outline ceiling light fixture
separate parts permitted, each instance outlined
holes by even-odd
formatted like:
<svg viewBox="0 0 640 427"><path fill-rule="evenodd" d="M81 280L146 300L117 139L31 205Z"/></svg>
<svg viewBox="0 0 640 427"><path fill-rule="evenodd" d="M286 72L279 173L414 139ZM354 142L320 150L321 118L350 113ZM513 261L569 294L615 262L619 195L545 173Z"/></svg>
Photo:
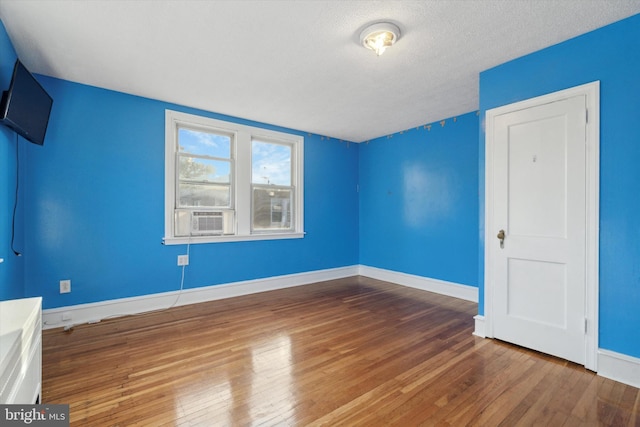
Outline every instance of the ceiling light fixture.
<svg viewBox="0 0 640 427"><path fill-rule="evenodd" d="M394 24L387 22L379 22L368 26L361 32L360 37L361 42L364 47L373 50L379 57L385 50L385 49L393 45L400 37L400 29Z"/></svg>

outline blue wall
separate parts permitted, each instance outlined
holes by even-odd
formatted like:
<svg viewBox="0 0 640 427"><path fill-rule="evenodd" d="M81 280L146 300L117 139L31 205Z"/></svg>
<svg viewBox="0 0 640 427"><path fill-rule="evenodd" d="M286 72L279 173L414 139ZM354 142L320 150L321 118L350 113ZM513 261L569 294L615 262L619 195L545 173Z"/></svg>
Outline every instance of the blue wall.
<svg viewBox="0 0 640 427"><path fill-rule="evenodd" d="M25 233L25 295L43 295L45 308L50 308L176 290L180 287L181 268L176 266L176 255L186 253L185 245L163 246L164 222L164 130L165 108L281 130L287 130L195 110L148 99L41 76L37 77L55 101L44 146L26 145L27 164L25 172L25 223L29 225ZM190 264L185 273L185 288L191 288L358 264L357 146L297 132L305 136L305 226L307 234L303 239L190 245ZM72 279L72 293L59 294L60 279Z"/></svg>
<svg viewBox="0 0 640 427"><path fill-rule="evenodd" d="M488 109L597 80L601 81L600 186L600 324L600 347L640 358L640 122L640 14L630 18L486 71L480 74L480 104L482 115ZM480 130L480 182L481 198L480 217L483 225L484 203L484 132ZM480 313L484 313L482 256L485 249L480 241Z"/></svg>
<svg viewBox="0 0 640 427"><path fill-rule="evenodd" d="M20 150L21 161L24 165L24 144L29 144L4 126L0 126L0 258L4 259L4 263L0 263L0 300L19 298L24 296L24 257L19 257L14 254L11 247L12 221L16 190L16 150ZM8 90L14 65L17 57L16 53L3 25L0 20L0 91ZM22 210L24 193L20 188L19 201L16 220L15 249L19 251L22 250L23 232ZM25 175L21 172L22 178Z"/></svg>
<svg viewBox="0 0 640 427"><path fill-rule="evenodd" d="M478 208L478 147L477 143L478 117L474 112L446 120L443 125L434 122L428 129L423 126L388 137L378 138L360 147L360 264L473 286L477 286L478 258L477 252Z"/></svg>
<svg viewBox="0 0 640 427"><path fill-rule="evenodd" d="M19 207L17 245L26 255L15 258L9 248L11 210L15 188L15 135L0 127L0 256L7 260L0 267L0 299L43 294L46 308L175 290L179 287L180 273L175 256L185 252L184 246L163 246L164 108L168 108L242 122L237 119L45 77L40 78L55 99L50 126L43 148L19 140L24 160L21 177L24 205ZM193 245L185 283L187 288L328 268L362 264L480 287L479 313L483 313L484 130L473 112L427 128L422 127L356 146L305 134L306 238L295 240ZM640 226L640 128L637 124L640 113L640 16L636 16L484 72L480 76L480 118L487 109L600 79L601 85L600 347L640 358ZM0 27L0 82L6 89L15 54L4 29ZM72 294L59 295L58 280L72 279Z"/></svg>

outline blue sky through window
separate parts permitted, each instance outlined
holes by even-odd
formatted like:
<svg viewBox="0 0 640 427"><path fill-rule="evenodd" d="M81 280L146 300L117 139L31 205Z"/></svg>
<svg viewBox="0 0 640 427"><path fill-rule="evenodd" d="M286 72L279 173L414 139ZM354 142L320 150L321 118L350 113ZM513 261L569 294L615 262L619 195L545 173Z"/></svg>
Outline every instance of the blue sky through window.
<svg viewBox="0 0 640 427"><path fill-rule="evenodd" d="M259 184L287 186L292 185L291 168L291 159L292 149L290 145L252 140L252 184ZM212 133L183 128L179 128L178 137L180 152L223 159L231 159L231 135ZM196 174L200 179L212 182L229 182L230 170L230 162L204 159L200 158L193 158L191 162L200 164L205 168L199 167ZM192 178L195 178L193 171L188 171Z"/></svg>
<svg viewBox="0 0 640 427"><path fill-rule="evenodd" d="M213 157L224 159L230 159L231 155L231 137L223 134L216 134L188 129L180 128L178 132L180 152L183 153ZM180 169L180 177L183 179L224 183L230 183L231 163L229 160L223 160L207 159L194 157L188 158L182 158Z"/></svg>
<svg viewBox="0 0 640 427"><path fill-rule="evenodd" d="M231 151L231 137L227 135L202 132L189 129L179 128L179 141L180 151L198 155L204 155L214 157L229 159Z"/></svg>
<svg viewBox="0 0 640 427"><path fill-rule="evenodd" d="M291 178L291 147L288 145L265 142L254 140L252 142L252 184L268 184L286 186L292 185Z"/></svg>

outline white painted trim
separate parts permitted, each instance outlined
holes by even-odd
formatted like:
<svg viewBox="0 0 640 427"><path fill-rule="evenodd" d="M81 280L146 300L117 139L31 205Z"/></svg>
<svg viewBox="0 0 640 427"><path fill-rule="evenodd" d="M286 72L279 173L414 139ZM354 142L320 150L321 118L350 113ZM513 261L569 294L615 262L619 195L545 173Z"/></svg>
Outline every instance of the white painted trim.
<svg viewBox="0 0 640 427"><path fill-rule="evenodd" d="M477 315L475 316L474 317L475 325L473 335L483 338L486 338L485 329L485 317L481 315Z"/></svg>
<svg viewBox="0 0 640 427"><path fill-rule="evenodd" d="M379 268L361 265L359 268L360 275L397 284L422 290L436 293L474 302L478 302L478 288L471 286L413 275Z"/></svg>
<svg viewBox="0 0 640 427"><path fill-rule="evenodd" d="M304 238L304 136L247 125L166 109L165 114L165 229L163 245L212 243L263 240L288 239ZM232 178L230 206L220 210L231 210L235 213L234 234L219 236L208 235L192 236L176 236L174 219L176 210L175 202L177 173L176 168L176 147L179 127L215 132L232 136L230 164ZM260 233L251 231L251 166L251 147L253 139L290 146L292 151L291 166L291 183L293 195L293 229L285 232L268 232ZM184 208L186 212L194 208Z"/></svg>
<svg viewBox="0 0 640 427"><path fill-rule="evenodd" d="M492 190L493 177L492 173L494 165L492 155L494 125L493 121L498 116L506 113L581 95L586 97L588 116L586 134L587 141L586 164L587 182L586 197L587 221L586 264L586 303L585 312L588 327L585 339L585 368L598 371L598 363L599 283L599 157L600 103L599 99L600 81L590 83L496 108L486 111L485 121L486 125L485 152L485 241L484 302L485 332L487 337L493 337L492 311L493 307L493 292L489 253L487 242L492 242L496 239L491 236L490 220L494 197Z"/></svg>
<svg viewBox="0 0 640 427"><path fill-rule="evenodd" d="M586 306L587 330L585 346L585 367L598 372L598 360L597 353L599 345L599 211L599 197L600 191L599 182L600 160L600 82L597 81L587 85L583 85L586 95L588 116L587 131L587 163L586 167L587 179L586 204L587 214L586 256L587 260L586 267Z"/></svg>
<svg viewBox="0 0 640 427"><path fill-rule="evenodd" d="M426 291L437 293L474 302L478 302L478 291L475 287L391 271L367 266L356 265L352 266L245 281L168 292L69 306L43 310L43 329L66 327L87 323L96 323L106 319L167 309L173 307L251 294L360 275ZM62 320L63 313L71 318L66 321Z"/></svg>
<svg viewBox="0 0 640 427"><path fill-rule="evenodd" d="M319 282L349 277L358 275L358 266L344 267L238 282L168 292L105 301L43 310L43 329L66 327L87 323L95 323L106 319L167 309L174 306L179 306L221 299L298 286ZM63 321L62 317L63 313L70 314L71 320Z"/></svg>
<svg viewBox="0 0 640 427"><path fill-rule="evenodd" d="M478 289L471 286L416 276L368 266L355 265L344 267L238 282L155 294L42 310L43 329L67 327L85 323L96 323L106 319L167 309L172 307L198 303L299 286L325 281L360 275L426 291L437 293L474 302L478 301ZM640 388L640 359L610 351L599 349L598 354L598 375ZM486 317L476 314L474 335L485 339ZM62 321L62 313L70 314L72 320Z"/></svg>
<svg viewBox="0 0 640 427"><path fill-rule="evenodd" d="M598 350L598 375L626 384L640 389L640 359L611 351L602 349Z"/></svg>

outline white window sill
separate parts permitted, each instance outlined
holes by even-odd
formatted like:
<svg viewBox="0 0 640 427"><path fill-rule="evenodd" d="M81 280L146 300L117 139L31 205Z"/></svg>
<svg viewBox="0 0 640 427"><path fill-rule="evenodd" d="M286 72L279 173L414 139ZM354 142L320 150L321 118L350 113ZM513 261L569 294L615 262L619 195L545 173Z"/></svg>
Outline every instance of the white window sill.
<svg viewBox="0 0 640 427"><path fill-rule="evenodd" d="M166 245L202 244L209 243L223 243L228 242L251 241L270 240L293 239L303 238L305 234L304 232L300 233L276 233L268 234L242 235L212 236L171 237L163 237L163 244Z"/></svg>

